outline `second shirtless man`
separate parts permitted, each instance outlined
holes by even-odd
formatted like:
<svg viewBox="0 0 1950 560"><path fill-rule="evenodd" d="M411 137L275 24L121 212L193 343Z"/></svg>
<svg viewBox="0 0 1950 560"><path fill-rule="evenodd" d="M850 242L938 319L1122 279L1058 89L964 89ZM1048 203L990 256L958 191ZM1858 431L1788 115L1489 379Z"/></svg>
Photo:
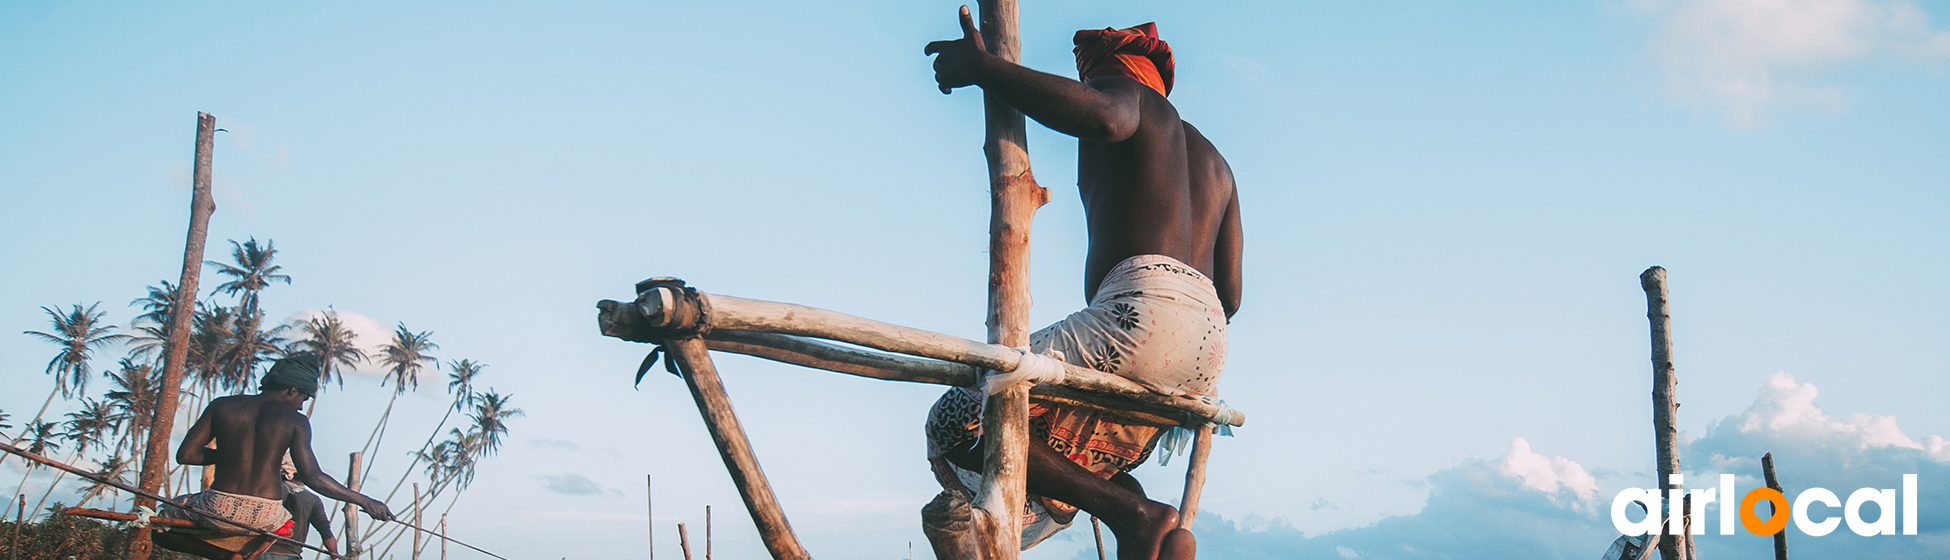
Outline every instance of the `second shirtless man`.
<svg viewBox="0 0 1950 560"><path fill-rule="evenodd" d="M988 54L966 8L961 13L962 40L931 42L937 85L945 93L962 86L977 85L1049 128L1078 138L1078 186L1087 220L1089 243L1084 282L1087 307L1030 336L1032 352L1059 351L1069 363L1123 376L1162 394L1211 396L1224 365L1227 321L1239 308L1243 238L1231 169L1213 146L1166 100L1173 82L1173 56L1151 23L1127 29L1082 30L1075 37L1079 81L1035 71ZM1031 437L1046 444L1029 446L1028 506L1022 541L1025 549L1067 527L1079 508L1102 519L1117 537L1119 560L1190 559L1196 551L1190 532L1178 529L1175 508L1146 498L1130 471L1150 456L1160 429L1115 423L1093 411L1032 402ZM927 426L930 460L974 488L981 468L980 419L984 399L980 389L952 388L932 407Z"/></svg>
<svg viewBox="0 0 1950 560"><path fill-rule="evenodd" d="M316 354L300 354L278 360L261 380L259 394L222 397L211 401L188 431L175 456L182 465L212 465L217 469L210 490L178 497L177 501L263 531L277 531L291 520L282 500L285 494L282 466L287 450L296 471L293 479L332 499L357 505L379 522L393 519L384 503L349 490L320 469L311 446L311 426L301 411L302 404L317 392L320 361ZM229 524L167 506L162 510L164 516L196 520L203 530L173 530L154 535L159 546L211 559L236 559L253 537ZM214 441L216 449L205 447Z"/></svg>

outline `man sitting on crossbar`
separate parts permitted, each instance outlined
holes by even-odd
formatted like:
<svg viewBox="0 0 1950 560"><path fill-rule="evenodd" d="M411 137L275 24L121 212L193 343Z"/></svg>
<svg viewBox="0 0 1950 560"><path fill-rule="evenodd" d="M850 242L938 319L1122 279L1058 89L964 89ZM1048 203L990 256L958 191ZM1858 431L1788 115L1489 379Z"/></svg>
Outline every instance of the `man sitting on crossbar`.
<svg viewBox="0 0 1950 560"><path fill-rule="evenodd" d="M1082 30L1075 34L1077 65L1082 82L1032 70L988 54L966 8L961 14L962 40L930 42L938 86L944 93L968 85L980 86L1049 128L1079 138L1078 185L1088 224L1089 248L1085 264L1085 308L1030 336L1033 353L1059 352L1068 363L1122 376L1162 394L1211 396L1224 366L1227 324L1240 302L1242 231L1231 169L1209 140L1183 120L1167 98L1173 83L1173 54L1151 23L1127 29ZM1030 493L1022 538L1024 550L1068 526L1080 507L1104 521L1117 537L1119 560L1190 559L1196 550L1190 532L1179 528L1173 507L1146 498L1137 481L1126 472L1145 461L1158 441L1159 427L1114 423L1098 411L1035 402L1030 409L1032 437L1046 443L1029 445L1027 486ZM980 424L985 395L980 388L952 388L933 406L927 425L930 458L939 472L953 472L968 489L978 485L982 460Z"/></svg>
<svg viewBox="0 0 1950 560"><path fill-rule="evenodd" d="M291 524L291 517L284 505L282 465L287 451L296 470L294 478L327 497L358 505L375 520L386 521L393 517L383 502L349 490L320 469L311 446L310 421L298 410L317 392L321 360L316 354L305 353L279 359L262 378L259 394L222 397L211 401L189 430L176 453L176 462L186 465L212 465L217 469L210 490L178 497L176 501L259 530L277 531ZM164 516L198 522L196 529L171 529L153 536L156 545L213 560L231 560L262 553L270 541L246 532L232 524L166 505L161 512ZM205 447L215 441L216 449Z"/></svg>

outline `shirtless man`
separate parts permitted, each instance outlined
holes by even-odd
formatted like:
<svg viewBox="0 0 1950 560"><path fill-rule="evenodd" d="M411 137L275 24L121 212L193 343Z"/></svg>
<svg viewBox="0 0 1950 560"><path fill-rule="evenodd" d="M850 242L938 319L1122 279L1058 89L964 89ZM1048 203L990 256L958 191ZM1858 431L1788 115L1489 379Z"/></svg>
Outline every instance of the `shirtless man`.
<svg viewBox="0 0 1950 560"><path fill-rule="evenodd" d="M962 40L931 42L924 52L935 55L936 82L943 93L968 85L980 86L1047 127L1079 139L1078 183L1090 235L1083 287L1091 306L1032 336L1032 351L1060 350L1070 363L1121 375L1162 393L1198 396L1212 395L1225 357L1225 325L1240 305L1242 234L1232 172L1214 146L1180 116L1166 97L1172 86L1172 57L1150 23L1129 29L1079 30L1075 39L1081 82L1029 69L988 54L965 6L961 11ZM1033 404L1031 428L1047 445L1031 445L1028 460L1029 515L1038 516L1024 526L1024 549L1066 527L1078 507L1101 518L1117 536L1119 560L1190 559L1196 550L1189 531L1178 529L1175 508L1148 499L1128 471L1147 458L1158 437L1157 428L1119 425L1090 412ZM934 406L928 424L930 455L939 472L947 462L966 486L980 479L979 392L955 387Z"/></svg>
<svg viewBox="0 0 1950 560"><path fill-rule="evenodd" d="M280 359L263 377L260 394L222 397L211 401L186 435L175 456L178 463L186 465L214 465L217 470L209 491L177 497L178 501L261 530L277 531L291 521L284 504L282 464L287 451L296 470L294 478L326 497L357 504L375 520L386 521L393 517L384 503L349 490L320 469L311 446L311 427L300 407L317 391L320 360L317 355L306 353ZM165 548L217 560L241 558L241 548L256 535L241 532L231 525L165 505L163 516L195 520L207 530L175 530L156 534L154 541ZM215 441L215 450L206 446Z"/></svg>

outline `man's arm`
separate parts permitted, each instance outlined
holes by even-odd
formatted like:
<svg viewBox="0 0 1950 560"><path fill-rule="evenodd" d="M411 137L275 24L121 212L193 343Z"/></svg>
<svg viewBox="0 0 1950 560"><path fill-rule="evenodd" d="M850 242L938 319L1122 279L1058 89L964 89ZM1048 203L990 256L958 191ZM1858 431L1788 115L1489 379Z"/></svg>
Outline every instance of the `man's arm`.
<svg viewBox="0 0 1950 560"><path fill-rule="evenodd" d="M1100 78L1089 84L1026 68L988 53L965 5L959 14L964 39L932 42L924 49L925 54L938 55L934 64L938 86L945 94L958 87L976 85L996 95L1029 117L1056 131L1079 138L1108 143L1120 142L1130 137L1140 124L1143 99L1137 88L1145 87L1127 78L1114 77Z"/></svg>
<svg viewBox="0 0 1950 560"><path fill-rule="evenodd" d="M311 445L309 424L299 416L289 451L296 469L295 478L321 495L343 502L357 504L371 517L380 521L392 520L393 516L385 504L346 488L319 468Z"/></svg>
<svg viewBox="0 0 1950 560"><path fill-rule="evenodd" d="M177 463L184 465L211 465L215 463L216 459L207 446L215 439L211 423L210 407L206 406L203 412L189 429L175 454Z"/></svg>
<svg viewBox="0 0 1950 560"><path fill-rule="evenodd" d="M311 505L308 522L312 528L326 543L334 543L335 539L330 526L330 519L325 513L322 500L314 499ZM333 547L328 545L328 549Z"/></svg>
<svg viewBox="0 0 1950 560"><path fill-rule="evenodd" d="M1215 247L1214 280L1226 316L1229 320L1239 310L1242 293L1243 233L1240 218L1238 194L1235 187L1223 217Z"/></svg>

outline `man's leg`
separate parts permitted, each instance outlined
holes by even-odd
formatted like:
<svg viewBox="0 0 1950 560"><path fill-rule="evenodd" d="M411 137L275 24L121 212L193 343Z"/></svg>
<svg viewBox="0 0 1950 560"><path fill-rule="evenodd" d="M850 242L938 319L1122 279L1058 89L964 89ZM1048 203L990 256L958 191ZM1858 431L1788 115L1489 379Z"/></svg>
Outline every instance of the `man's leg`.
<svg viewBox="0 0 1950 560"><path fill-rule="evenodd" d="M1028 448L1028 492L1072 504L1096 516L1110 528L1118 540L1118 560L1172 560L1191 559L1190 555L1160 554L1161 548L1176 528L1177 512L1171 506L1145 498L1142 492L1101 478L1052 450L1046 442L1032 441ZM965 469L979 471L982 462L980 441L970 448L948 453L949 460ZM1177 531L1184 537L1172 539L1174 544L1189 545L1189 532ZM1136 480L1125 474L1122 481L1136 487ZM1170 548L1191 548L1187 546L1175 546Z"/></svg>

